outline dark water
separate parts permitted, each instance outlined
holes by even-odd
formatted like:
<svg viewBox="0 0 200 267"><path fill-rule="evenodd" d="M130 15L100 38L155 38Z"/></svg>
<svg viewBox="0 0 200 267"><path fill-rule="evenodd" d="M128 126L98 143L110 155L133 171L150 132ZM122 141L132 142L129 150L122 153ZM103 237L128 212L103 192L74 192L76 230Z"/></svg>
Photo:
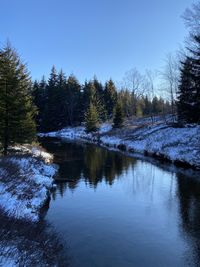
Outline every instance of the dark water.
<svg viewBox="0 0 200 267"><path fill-rule="evenodd" d="M70 258L70 266L91 267L128 267L159 266L163 267L176 266L200 266L200 184L198 180L178 170L171 171L168 165L156 165L145 161L132 158L127 156L90 145L71 143L64 143L54 140L43 144L49 151L54 153L56 161L60 167L60 178L64 182L58 182L58 187L53 195L46 218L47 222L53 225L60 235L65 248L66 255Z"/></svg>

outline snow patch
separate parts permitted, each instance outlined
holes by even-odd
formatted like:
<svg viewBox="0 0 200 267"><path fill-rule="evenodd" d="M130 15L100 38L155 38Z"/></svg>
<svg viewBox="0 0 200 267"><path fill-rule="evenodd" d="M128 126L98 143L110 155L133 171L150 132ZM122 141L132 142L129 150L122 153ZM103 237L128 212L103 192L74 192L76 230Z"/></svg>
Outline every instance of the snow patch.
<svg viewBox="0 0 200 267"><path fill-rule="evenodd" d="M57 167L53 164L49 165L40 159L31 157L33 156L16 155L3 158L0 158L0 209L10 217L23 220L31 221L35 222L39 220L40 210L45 203L48 197L50 188L52 187L53 181L53 177L57 171Z"/></svg>
<svg viewBox="0 0 200 267"><path fill-rule="evenodd" d="M39 136L48 137L54 137L72 139L80 139L87 140L94 142L100 141L102 145L113 147L117 147L121 145L125 146L127 151L132 151L132 152L153 154L164 157L173 162L177 161L185 163L195 167L200 168L200 126L195 124L191 125L187 125L183 128L173 127L165 123L158 120L152 125L149 124L150 118L142 120L138 120L134 123L135 127L132 130L124 128L121 134L110 132L112 128L111 124L107 123L102 125L96 134L87 134L84 127L66 128L56 132L43 134Z"/></svg>

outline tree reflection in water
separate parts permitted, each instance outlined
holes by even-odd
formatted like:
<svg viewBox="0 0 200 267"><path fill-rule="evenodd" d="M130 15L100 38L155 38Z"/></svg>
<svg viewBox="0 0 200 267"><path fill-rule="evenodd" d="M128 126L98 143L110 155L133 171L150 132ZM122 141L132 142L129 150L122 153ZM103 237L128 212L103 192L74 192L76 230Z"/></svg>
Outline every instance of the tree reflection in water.
<svg viewBox="0 0 200 267"><path fill-rule="evenodd" d="M50 153L51 151L54 155L54 161L59 164L59 181L65 181L66 183L58 183L59 191L62 196L67 188L73 191L77 186L80 181L83 180L92 187L96 188L98 184L102 182L103 180L110 185L114 184L113 183L114 179L116 179L132 165L133 166L136 161L132 158L123 156L119 153L115 152L111 152L107 150L93 145L70 143L62 143L61 147L58 142L48 141L43 140L43 146L47 148Z"/></svg>
<svg viewBox="0 0 200 267"><path fill-rule="evenodd" d="M200 183L199 179L189 177L185 175L178 173L177 176L177 193L179 201L180 206L179 204L181 222L181 226L186 238L190 241L191 245L189 249L193 251L191 252L188 253L192 258L189 260L195 264L195 266L199 266L200 262Z"/></svg>
<svg viewBox="0 0 200 267"><path fill-rule="evenodd" d="M58 183L58 189L61 196L63 196L66 190L74 191L80 182L84 182L91 187L95 188L99 185L105 183L113 188L114 181L120 181L119 185L125 192L125 196L130 195L131 208L134 209L134 215L136 218L138 212L143 220L139 223L148 231L150 226L158 234L165 237L163 240L167 242L168 234L172 241L167 250L177 250L177 254L181 257L176 261L182 264L184 261L184 266L200 266L200 181L194 178L190 171L188 172L180 168L176 168L172 165L165 163L157 163L153 164L125 156L119 153L106 150L93 145L70 143L63 143L57 142L53 141L45 140L42 145L49 151L53 153L55 157L55 162L59 164L60 168L60 180L65 181L64 183ZM130 214L126 215L130 218L130 223L137 229L139 225L134 225L134 221ZM161 227L166 227L169 232L166 236ZM124 236L127 234L124 228L122 230ZM126 198L126 207L130 204ZM56 193L54 193L52 198L56 199ZM155 218L155 214L161 216ZM145 223L148 217L148 224ZM154 229L154 224L158 224L155 228ZM180 251L185 252L179 255ZM159 254L155 256L159 259ZM194 176L199 175L196 172ZM135 198L132 203L131 199ZM120 203L118 203L120 211ZM148 236L144 237L148 240ZM173 259L174 263L177 259ZM123 196L120 190L121 196Z"/></svg>

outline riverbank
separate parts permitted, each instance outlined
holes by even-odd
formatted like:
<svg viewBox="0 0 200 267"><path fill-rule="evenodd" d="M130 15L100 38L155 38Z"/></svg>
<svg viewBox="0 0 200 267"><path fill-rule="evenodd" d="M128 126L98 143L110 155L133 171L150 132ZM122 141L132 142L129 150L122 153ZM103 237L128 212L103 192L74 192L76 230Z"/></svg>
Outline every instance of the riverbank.
<svg viewBox="0 0 200 267"><path fill-rule="evenodd" d="M12 148L12 153L5 157L0 157L0 213L6 217L35 223L39 221L42 207L45 205L50 195L50 191L53 186L53 177L57 174L57 169L56 165L51 163L52 159L51 155L35 147L27 147L20 146Z"/></svg>
<svg viewBox="0 0 200 267"><path fill-rule="evenodd" d="M175 163L175 164L187 167L191 167L196 169L200 169L200 126L194 124L186 125L181 127L169 121L165 121L161 118L157 117L153 124L150 119L151 118L128 121L123 129L112 129L112 127L109 123L101 125L99 132L92 134L91 133L87 134L84 127L66 128L56 132L52 132L38 135L42 137L53 137L71 139L80 139L82 140L100 144L100 145L125 151L132 153L138 153L151 156Z"/></svg>

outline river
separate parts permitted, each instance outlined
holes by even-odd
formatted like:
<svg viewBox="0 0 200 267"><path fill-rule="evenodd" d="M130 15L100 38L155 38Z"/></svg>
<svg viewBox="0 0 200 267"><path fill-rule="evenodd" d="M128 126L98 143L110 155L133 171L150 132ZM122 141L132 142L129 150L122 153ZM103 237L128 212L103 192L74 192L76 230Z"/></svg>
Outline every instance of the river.
<svg viewBox="0 0 200 267"><path fill-rule="evenodd" d="M53 192L49 208L45 220L56 229L64 246L64 251L69 261L69 266L76 267L139 267L200 266L200 184L198 178L183 169L173 168L171 164L161 164L148 162L144 159L135 158L89 144L65 141L54 139L45 139L42 143L45 148L54 155L54 160L59 166L59 178L57 182L57 189Z"/></svg>

